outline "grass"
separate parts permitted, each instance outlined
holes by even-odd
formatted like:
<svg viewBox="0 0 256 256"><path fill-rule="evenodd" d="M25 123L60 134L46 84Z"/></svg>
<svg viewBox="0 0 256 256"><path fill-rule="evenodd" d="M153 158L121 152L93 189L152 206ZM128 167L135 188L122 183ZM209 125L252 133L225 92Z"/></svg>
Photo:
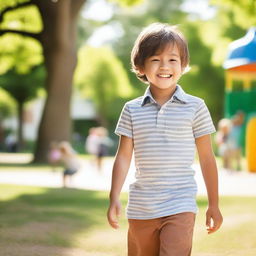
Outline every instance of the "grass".
<svg viewBox="0 0 256 256"><path fill-rule="evenodd" d="M107 192L88 191L75 189L54 189L35 187L11 185L0 185L0 249L1 255L16 256L30 256L34 255L61 256L122 256L126 255L126 237L127 223L124 216L121 219L121 228L118 230L113 230L108 226L105 215L108 205L108 196ZM204 225L205 219L204 215L207 204L206 198L200 196L198 203L200 211L197 217L194 238L193 256L256 256L256 225L255 218L256 208L255 199L252 197L225 197L221 198L221 206L224 217L224 223L222 229L216 233L211 235L207 235ZM122 194L122 204L126 204L127 194Z"/></svg>

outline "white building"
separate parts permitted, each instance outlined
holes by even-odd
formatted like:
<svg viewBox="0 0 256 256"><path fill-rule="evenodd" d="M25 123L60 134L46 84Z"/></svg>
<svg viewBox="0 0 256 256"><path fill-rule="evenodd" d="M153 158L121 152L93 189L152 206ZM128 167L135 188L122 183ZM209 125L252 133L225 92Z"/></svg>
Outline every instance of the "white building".
<svg viewBox="0 0 256 256"><path fill-rule="evenodd" d="M37 100L32 101L25 106L24 120L23 125L23 135L25 140L34 140L37 138L37 134L45 101L45 98L41 97L36 99ZM71 108L71 116L73 120L86 119L95 119L96 115L95 109L91 100L82 98L77 94L75 94L72 99ZM5 120L3 124L5 128L12 129L10 130L16 131L18 126L18 121L16 116Z"/></svg>

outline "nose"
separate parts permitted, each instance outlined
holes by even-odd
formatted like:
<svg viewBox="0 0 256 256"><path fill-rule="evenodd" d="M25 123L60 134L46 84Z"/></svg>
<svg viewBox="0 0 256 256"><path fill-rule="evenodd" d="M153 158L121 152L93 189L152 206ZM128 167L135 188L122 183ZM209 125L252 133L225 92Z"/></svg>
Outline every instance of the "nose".
<svg viewBox="0 0 256 256"><path fill-rule="evenodd" d="M160 70L165 70L169 69L169 63L165 61L161 61L160 66Z"/></svg>

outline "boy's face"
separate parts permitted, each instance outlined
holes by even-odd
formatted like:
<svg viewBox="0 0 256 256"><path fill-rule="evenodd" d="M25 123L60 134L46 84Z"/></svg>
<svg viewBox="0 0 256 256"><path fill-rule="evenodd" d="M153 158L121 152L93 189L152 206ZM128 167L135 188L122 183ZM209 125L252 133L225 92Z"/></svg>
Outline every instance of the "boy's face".
<svg viewBox="0 0 256 256"><path fill-rule="evenodd" d="M161 51L157 51L154 56L149 57L145 60L144 67L139 70L141 74L146 76L150 86L154 86L155 88L162 89L171 89L175 88L178 81L182 74L183 70L181 66L181 61L179 51L176 44L169 44Z"/></svg>

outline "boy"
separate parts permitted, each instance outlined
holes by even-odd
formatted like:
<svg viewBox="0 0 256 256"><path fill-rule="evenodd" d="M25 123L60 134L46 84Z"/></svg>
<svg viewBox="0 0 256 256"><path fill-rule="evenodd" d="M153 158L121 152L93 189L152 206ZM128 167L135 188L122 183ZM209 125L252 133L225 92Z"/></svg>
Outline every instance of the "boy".
<svg viewBox="0 0 256 256"><path fill-rule="evenodd" d="M129 198L127 209L127 215L129 224L128 237L128 256L186 256L191 255L192 239L195 217L197 211L196 198L197 187L194 178L194 171L191 167L194 159L194 151L196 145L199 156L200 163L207 189L209 205L206 215L206 224L208 233L213 233L221 226L222 218L218 205L218 181L216 163L211 147L210 134L215 131L209 112L203 100L185 93L177 83L179 79L188 66L189 56L187 44L181 33L174 27L166 24L156 23L149 26L141 32L136 41L131 54L132 67L138 78L149 85L144 95L126 103L121 114L116 130L120 138L119 146L113 167L112 182L110 197L110 204L108 212L108 221L113 228L118 228L118 217L121 213L121 205L119 199L120 192L128 171L133 151L134 150L136 169L136 181L130 185Z"/></svg>

